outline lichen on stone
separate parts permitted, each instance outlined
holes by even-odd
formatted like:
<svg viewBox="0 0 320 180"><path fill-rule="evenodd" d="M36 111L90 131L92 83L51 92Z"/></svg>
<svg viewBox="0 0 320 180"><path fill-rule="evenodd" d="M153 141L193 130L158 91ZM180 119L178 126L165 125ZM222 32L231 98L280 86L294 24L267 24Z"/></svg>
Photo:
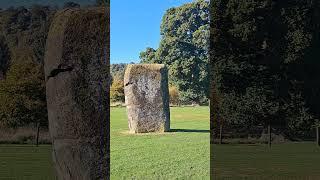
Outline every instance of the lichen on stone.
<svg viewBox="0 0 320 180"><path fill-rule="evenodd" d="M167 69L164 65L160 64L136 64L132 65L128 65L125 73L124 82L125 102L126 102L128 117L128 124L130 132L134 133L155 132L160 132L169 131L170 127L169 93L168 92L168 76Z"/></svg>

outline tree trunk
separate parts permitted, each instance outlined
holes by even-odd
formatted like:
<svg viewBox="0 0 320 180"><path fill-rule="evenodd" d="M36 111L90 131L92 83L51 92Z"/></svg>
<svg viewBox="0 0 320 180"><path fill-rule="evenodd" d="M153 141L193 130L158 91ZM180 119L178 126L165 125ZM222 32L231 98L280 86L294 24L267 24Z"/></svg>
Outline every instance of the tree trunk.
<svg viewBox="0 0 320 180"><path fill-rule="evenodd" d="M220 123L220 127L219 138L219 144L222 144L222 135L223 127L222 123Z"/></svg>
<svg viewBox="0 0 320 180"><path fill-rule="evenodd" d="M268 137L268 143L270 149L271 147L271 126L269 122L268 127L268 135L269 139Z"/></svg>
<svg viewBox="0 0 320 180"><path fill-rule="evenodd" d="M39 144L39 134L40 128L40 124L38 121L37 125L37 129L36 142L36 146L40 145Z"/></svg>

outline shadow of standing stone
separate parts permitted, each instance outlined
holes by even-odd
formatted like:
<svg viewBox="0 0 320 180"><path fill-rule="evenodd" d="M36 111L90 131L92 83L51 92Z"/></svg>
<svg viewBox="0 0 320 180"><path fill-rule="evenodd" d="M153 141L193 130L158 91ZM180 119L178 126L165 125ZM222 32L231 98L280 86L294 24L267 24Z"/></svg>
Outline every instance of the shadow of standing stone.
<svg viewBox="0 0 320 180"><path fill-rule="evenodd" d="M109 8L102 8L76 9L68 9L57 12L52 23L48 36L46 48L45 61L46 88L49 124L49 128L53 146L53 159L56 172L57 178L62 180L78 180L109 179L109 144L108 140L109 134L109 72Z"/></svg>
<svg viewBox="0 0 320 180"><path fill-rule="evenodd" d="M125 100L127 108L128 119L129 129L131 133L161 132L165 132L170 130L170 118L169 101L168 78L168 73L167 69L164 65L160 64L132 64L127 66L124 78L124 84Z"/></svg>

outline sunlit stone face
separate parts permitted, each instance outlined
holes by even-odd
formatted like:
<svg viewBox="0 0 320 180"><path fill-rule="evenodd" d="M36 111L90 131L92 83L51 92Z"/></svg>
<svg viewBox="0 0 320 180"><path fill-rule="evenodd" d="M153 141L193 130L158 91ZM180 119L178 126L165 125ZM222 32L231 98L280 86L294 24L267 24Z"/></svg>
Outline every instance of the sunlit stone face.
<svg viewBox="0 0 320 180"><path fill-rule="evenodd" d="M138 64L136 65L128 65L125 74L124 82L125 100L127 108L129 129L131 133L159 132L169 131L170 127L169 97L168 88L168 76L167 69L164 65L158 64Z"/></svg>

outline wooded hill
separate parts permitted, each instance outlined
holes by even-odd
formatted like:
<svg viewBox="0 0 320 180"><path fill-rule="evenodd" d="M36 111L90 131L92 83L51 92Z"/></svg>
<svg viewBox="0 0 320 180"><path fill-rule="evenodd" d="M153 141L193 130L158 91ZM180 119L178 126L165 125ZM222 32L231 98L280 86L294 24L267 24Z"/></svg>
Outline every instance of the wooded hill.
<svg viewBox="0 0 320 180"><path fill-rule="evenodd" d="M46 40L52 19L55 13L59 10L58 7L53 7L41 5L33 5L27 8L23 7L13 7L0 11L0 98L0 126L11 127L17 127L39 123L43 126L48 126L45 90L43 67ZM62 8L79 8L81 5L71 2L67 2ZM110 1L98 0L96 5L105 5Z"/></svg>

